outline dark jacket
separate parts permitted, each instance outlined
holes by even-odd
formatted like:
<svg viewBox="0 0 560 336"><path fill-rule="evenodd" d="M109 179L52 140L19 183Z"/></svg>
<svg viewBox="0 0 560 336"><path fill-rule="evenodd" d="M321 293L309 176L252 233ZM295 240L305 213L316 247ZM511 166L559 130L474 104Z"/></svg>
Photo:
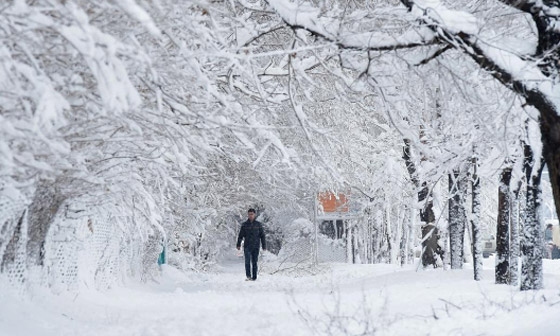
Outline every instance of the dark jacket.
<svg viewBox="0 0 560 336"><path fill-rule="evenodd" d="M238 249L241 245L241 242L244 238L244 248L259 248L259 241L262 245L262 249L266 249L265 235L264 231L263 226L260 222L256 221L250 222L248 219L246 222L242 223L237 242Z"/></svg>
<svg viewBox="0 0 560 336"><path fill-rule="evenodd" d="M545 242L549 242L553 241L553 234L552 229L550 229L546 228L544 234L544 238Z"/></svg>

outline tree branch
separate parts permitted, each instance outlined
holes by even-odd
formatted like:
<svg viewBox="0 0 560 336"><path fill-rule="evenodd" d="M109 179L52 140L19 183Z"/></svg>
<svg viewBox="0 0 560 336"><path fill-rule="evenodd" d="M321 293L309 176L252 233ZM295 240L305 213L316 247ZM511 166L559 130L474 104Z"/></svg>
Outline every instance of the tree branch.
<svg viewBox="0 0 560 336"><path fill-rule="evenodd" d="M361 44L353 44L346 41L337 40L337 39L329 36L317 30L312 29L302 25L294 24L284 21L287 25L293 29L300 29L308 31L313 35L321 38L336 45L339 49L365 51L389 51L403 49L407 49L425 46L433 45L442 43L438 39L434 38L427 40L419 39L416 41L412 41L405 43L399 43L397 38L392 38L396 41L393 43L387 43L385 44L381 43L377 45Z"/></svg>
<svg viewBox="0 0 560 336"><path fill-rule="evenodd" d="M284 26L280 25L279 26L272 28L269 30L262 32L259 34L253 37L244 43L240 48L241 49L246 47L253 43L255 41L266 35L285 28Z"/></svg>
<svg viewBox="0 0 560 336"><path fill-rule="evenodd" d="M505 55L503 50L496 48L486 50L481 46L481 42L478 37L468 33L449 28L439 20L437 15L432 15L427 11L422 11L422 15L418 17L419 21L434 32L437 40L447 43L450 48L455 48L461 50L472 58L479 66L488 71L495 78L507 87L511 89L525 98L528 104L533 106L540 110L543 108L556 110L556 106L535 82L547 80L547 76L543 73L535 68L534 72L527 71L529 78L515 78L512 72L516 66L511 66L511 70L496 62L499 57L512 59L510 61L518 61L525 64L518 64L517 67L527 66L529 69L531 64L523 60L518 56L511 53ZM400 0L409 10L413 10L415 5L414 1L406 0ZM520 5L524 2L528 3L533 1L507 1L513 5L517 2ZM494 52L500 54L493 58L490 54Z"/></svg>
<svg viewBox="0 0 560 336"><path fill-rule="evenodd" d="M534 9L537 5L536 6L536 1L526 0L498 0L501 2L509 6L520 10L527 13L532 14Z"/></svg>
<svg viewBox="0 0 560 336"><path fill-rule="evenodd" d="M424 65L428 63L432 60L440 56L440 55L453 48L451 45L446 45L446 46L438 50L431 55L415 65L417 66Z"/></svg>
<svg viewBox="0 0 560 336"><path fill-rule="evenodd" d="M403 34L398 36L394 36L389 34L376 32L369 32L362 34L347 35L346 37L340 37L338 33L333 33L329 31L333 26L340 27L340 22L331 18L326 17L320 13L319 9L307 4L297 4L291 3L286 0L266 0L269 5L274 8L285 24L293 29L301 29L309 32L314 36L318 37L332 43L340 49L364 51L385 51L414 48L442 43L435 36L431 29L422 29L417 31L409 30Z"/></svg>

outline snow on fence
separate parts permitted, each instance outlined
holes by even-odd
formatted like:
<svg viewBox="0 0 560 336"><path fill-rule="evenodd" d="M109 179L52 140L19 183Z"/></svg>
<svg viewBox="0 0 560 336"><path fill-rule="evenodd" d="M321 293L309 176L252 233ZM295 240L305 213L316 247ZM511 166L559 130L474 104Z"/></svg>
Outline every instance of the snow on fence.
<svg viewBox="0 0 560 336"><path fill-rule="evenodd" d="M28 200L26 196L6 182L0 180L0 218L3 222L0 222L0 273L6 274L10 282L18 289L22 289L22 285L27 277L27 268L25 267L26 255L27 229L27 223L26 208L28 204Z"/></svg>
<svg viewBox="0 0 560 336"><path fill-rule="evenodd" d="M65 291L77 291L83 289L105 289L122 282L127 278L146 278L156 271L155 261L160 252L162 236L155 230L139 229L148 227L148 225L136 223L141 220L121 210L119 215L115 215L119 209L109 207L105 204L95 204L91 198L83 197L62 202L53 218L47 224L41 223L45 235L37 235L35 231L40 228L29 219L34 209L29 197L15 190L10 190L5 183L0 185L0 272L0 276L21 293L36 285L45 286L56 292ZM33 254L37 245L37 259Z"/></svg>
<svg viewBox="0 0 560 336"><path fill-rule="evenodd" d="M315 242L315 235L308 235L310 236L300 238L294 241L284 244L279 252L278 259L284 262L299 264L310 264L314 262L314 249L317 248L317 263L323 263L339 262L342 263L347 262L347 256L346 247L343 241L330 239L320 234Z"/></svg>

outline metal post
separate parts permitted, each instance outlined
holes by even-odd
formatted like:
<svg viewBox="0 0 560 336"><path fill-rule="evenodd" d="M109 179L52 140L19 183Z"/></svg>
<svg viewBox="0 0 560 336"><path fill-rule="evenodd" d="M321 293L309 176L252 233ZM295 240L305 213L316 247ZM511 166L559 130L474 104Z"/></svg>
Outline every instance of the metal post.
<svg viewBox="0 0 560 336"><path fill-rule="evenodd" d="M317 208L318 206L317 201L318 195L315 191L312 196L313 198L313 215L314 233L313 256L313 263L316 267L318 264L318 233L317 212Z"/></svg>
<svg viewBox="0 0 560 336"><path fill-rule="evenodd" d="M157 261L158 265L166 264L166 246L165 242L166 241L162 242L162 251L159 256Z"/></svg>

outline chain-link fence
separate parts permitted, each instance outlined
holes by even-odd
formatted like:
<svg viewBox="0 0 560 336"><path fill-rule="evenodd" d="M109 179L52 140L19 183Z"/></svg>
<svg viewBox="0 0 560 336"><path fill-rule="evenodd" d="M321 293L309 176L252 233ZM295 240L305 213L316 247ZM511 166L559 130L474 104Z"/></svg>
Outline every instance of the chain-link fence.
<svg viewBox="0 0 560 336"><path fill-rule="evenodd" d="M46 286L56 292L69 290L76 291L83 288L94 289L106 289L131 277L143 278L158 270L154 262L161 251L162 236L139 216L136 218L124 209L119 213L118 207L96 203L96 199L86 196L60 202L52 209L53 216L46 218L44 208L54 205L45 198L33 198L15 189L11 190L5 182L0 187L0 276L21 293L36 285ZM45 231L38 235L37 230ZM42 211L41 217L36 215Z"/></svg>
<svg viewBox="0 0 560 336"><path fill-rule="evenodd" d="M356 246L352 228L360 219L346 217L348 218L332 219L319 218L315 224L311 221L302 221L297 228L301 228L303 222L308 228L299 231L303 234L293 237L283 244L278 255L279 262L287 264L296 264L305 265L325 263L339 263L352 262L356 259L352 256L356 253ZM294 230L293 225L291 225L290 230Z"/></svg>
<svg viewBox="0 0 560 336"><path fill-rule="evenodd" d="M28 271L26 265L26 261L27 255L26 251L27 243L27 207L29 203L29 199L25 194L14 188L4 181L0 181L0 273L5 274L10 283L18 289L23 290L23 286L28 276Z"/></svg>

